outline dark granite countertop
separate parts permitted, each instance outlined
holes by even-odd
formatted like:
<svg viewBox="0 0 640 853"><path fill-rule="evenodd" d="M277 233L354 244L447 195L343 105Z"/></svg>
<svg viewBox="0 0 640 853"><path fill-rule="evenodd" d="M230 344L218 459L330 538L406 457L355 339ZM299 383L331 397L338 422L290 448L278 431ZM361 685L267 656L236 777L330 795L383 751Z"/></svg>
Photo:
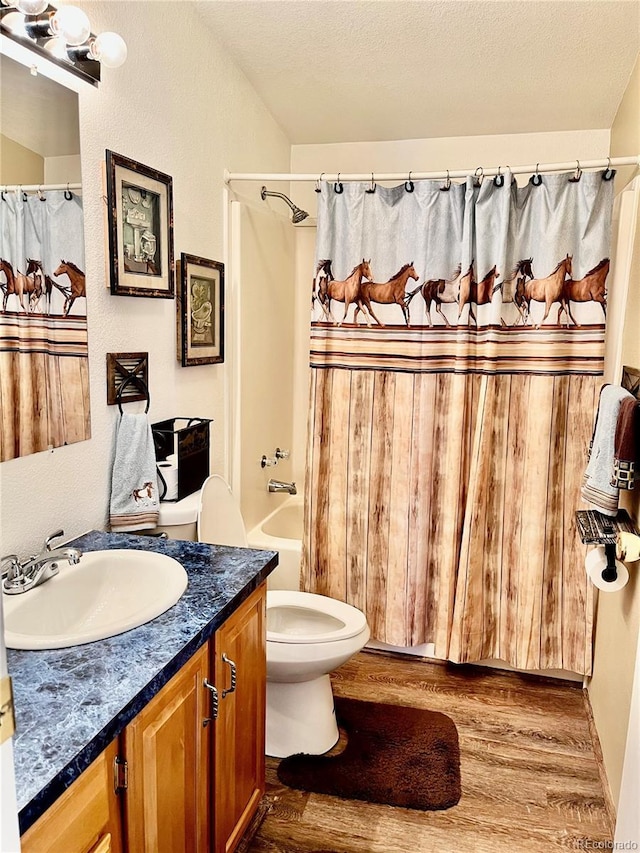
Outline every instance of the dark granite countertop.
<svg viewBox="0 0 640 853"><path fill-rule="evenodd" d="M139 536L91 531L71 543L85 551L125 548L160 552L176 558L186 569L190 581L182 597L171 609L146 624L115 637L65 649L41 651L8 651L8 664L13 683L16 718L14 754L20 829L23 834L121 731L277 565L277 553Z"/></svg>

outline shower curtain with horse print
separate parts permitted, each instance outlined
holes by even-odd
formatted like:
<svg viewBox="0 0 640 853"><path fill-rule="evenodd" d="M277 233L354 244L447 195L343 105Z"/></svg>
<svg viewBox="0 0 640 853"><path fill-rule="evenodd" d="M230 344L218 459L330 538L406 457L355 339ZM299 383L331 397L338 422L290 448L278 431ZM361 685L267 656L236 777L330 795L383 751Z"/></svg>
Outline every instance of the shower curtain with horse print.
<svg viewBox="0 0 640 853"><path fill-rule="evenodd" d="M75 192L46 191L39 194L3 192L0 201L0 418L0 462L90 438L87 320L85 293L83 213L82 201Z"/></svg>
<svg viewBox="0 0 640 853"><path fill-rule="evenodd" d="M588 675L591 669L592 591L584 569L585 554L574 521L603 371L606 279L608 274L613 183L602 174L537 176L521 188L508 173L497 180L468 178L465 183L419 182L367 192L368 184L322 185L319 205L316 273L312 296L310 411L302 575L304 589L347 601L365 612L374 639L401 647L434 642L436 656L460 663L495 658L521 669L561 668Z"/></svg>

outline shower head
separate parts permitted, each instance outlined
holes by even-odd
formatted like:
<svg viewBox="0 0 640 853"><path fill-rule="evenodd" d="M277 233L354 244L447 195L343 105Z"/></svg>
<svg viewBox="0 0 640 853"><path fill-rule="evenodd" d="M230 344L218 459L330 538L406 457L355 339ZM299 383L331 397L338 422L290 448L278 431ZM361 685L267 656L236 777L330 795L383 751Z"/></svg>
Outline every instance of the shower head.
<svg viewBox="0 0 640 853"><path fill-rule="evenodd" d="M264 185L261 189L261 196L262 200L266 200L267 197L277 197L283 199L290 208L292 212L291 219L292 223L296 224L301 222L309 216L309 214L295 205L287 196L281 193L267 190L267 189Z"/></svg>

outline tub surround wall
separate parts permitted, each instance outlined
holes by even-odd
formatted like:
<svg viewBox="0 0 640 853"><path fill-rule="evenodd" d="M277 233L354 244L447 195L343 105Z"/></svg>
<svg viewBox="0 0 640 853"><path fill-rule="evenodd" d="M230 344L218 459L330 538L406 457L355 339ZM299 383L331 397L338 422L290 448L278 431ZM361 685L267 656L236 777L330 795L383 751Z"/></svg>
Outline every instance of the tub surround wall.
<svg viewBox="0 0 640 853"><path fill-rule="evenodd" d="M295 231L287 215L269 207L284 206L283 202L271 198L261 210L246 204L233 204L232 226L239 253L239 284L240 440L237 450L240 473L239 496L245 527L249 530L287 498L287 494L268 493L267 484L270 477L292 481L292 460L280 460L276 466L261 469L261 455L272 456L276 448L291 450L293 437L292 412L294 408L293 362L295 321L294 310L295 291L294 282Z"/></svg>
<svg viewBox="0 0 640 853"><path fill-rule="evenodd" d="M176 312L173 300L117 297L109 295L105 234L104 175L105 149L111 149L173 176L175 249L224 261L223 224L223 169L288 171L291 145L256 93L212 32L208 31L190 3L134 3L118 2L79 2L89 13L94 31L114 30L122 34L129 47L128 61L119 69L105 69L99 89L84 87L79 96L87 274L92 440L0 465L0 551L32 553L50 531L63 525L68 536L106 525L112 448L117 408L106 406L105 353L111 351L149 351L152 420L178 416L212 417L212 471L226 468L225 435L228 423L225 395L225 377L230 364L181 368L176 359ZM194 86L194 56L197 60L197 82ZM133 403L126 410L140 411L139 404Z"/></svg>
<svg viewBox="0 0 640 853"><path fill-rule="evenodd" d="M640 562L630 567L630 580L626 587L617 594L599 594L597 608L593 674L588 687L595 723L601 743L604 762L614 802L618 805L627 733L640 626ZM640 152L640 56L611 129L611 157ZM640 339L637 322L640 315L640 210L636 210L636 230L623 337L622 362L631 366L640 367ZM640 523L640 495L637 489L624 496L624 502L634 518ZM633 169L620 170L618 190L633 176Z"/></svg>

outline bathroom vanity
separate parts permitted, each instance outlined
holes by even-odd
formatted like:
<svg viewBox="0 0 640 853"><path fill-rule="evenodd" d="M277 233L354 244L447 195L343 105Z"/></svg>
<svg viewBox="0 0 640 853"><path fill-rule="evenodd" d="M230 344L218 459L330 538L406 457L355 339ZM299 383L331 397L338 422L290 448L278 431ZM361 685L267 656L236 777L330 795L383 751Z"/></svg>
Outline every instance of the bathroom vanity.
<svg viewBox="0 0 640 853"><path fill-rule="evenodd" d="M84 551L127 547L157 551L180 560L190 580L179 603L153 621L119 636L72 648L39 652L9 651L9 666L13 677L17 724L15 744L16 782L24 853L174 853L180 851L227 853L235 848L259 804L264 788L265 614L265 579L277 564L277 553L134 536L91 532L72 543Z"/></svg>

